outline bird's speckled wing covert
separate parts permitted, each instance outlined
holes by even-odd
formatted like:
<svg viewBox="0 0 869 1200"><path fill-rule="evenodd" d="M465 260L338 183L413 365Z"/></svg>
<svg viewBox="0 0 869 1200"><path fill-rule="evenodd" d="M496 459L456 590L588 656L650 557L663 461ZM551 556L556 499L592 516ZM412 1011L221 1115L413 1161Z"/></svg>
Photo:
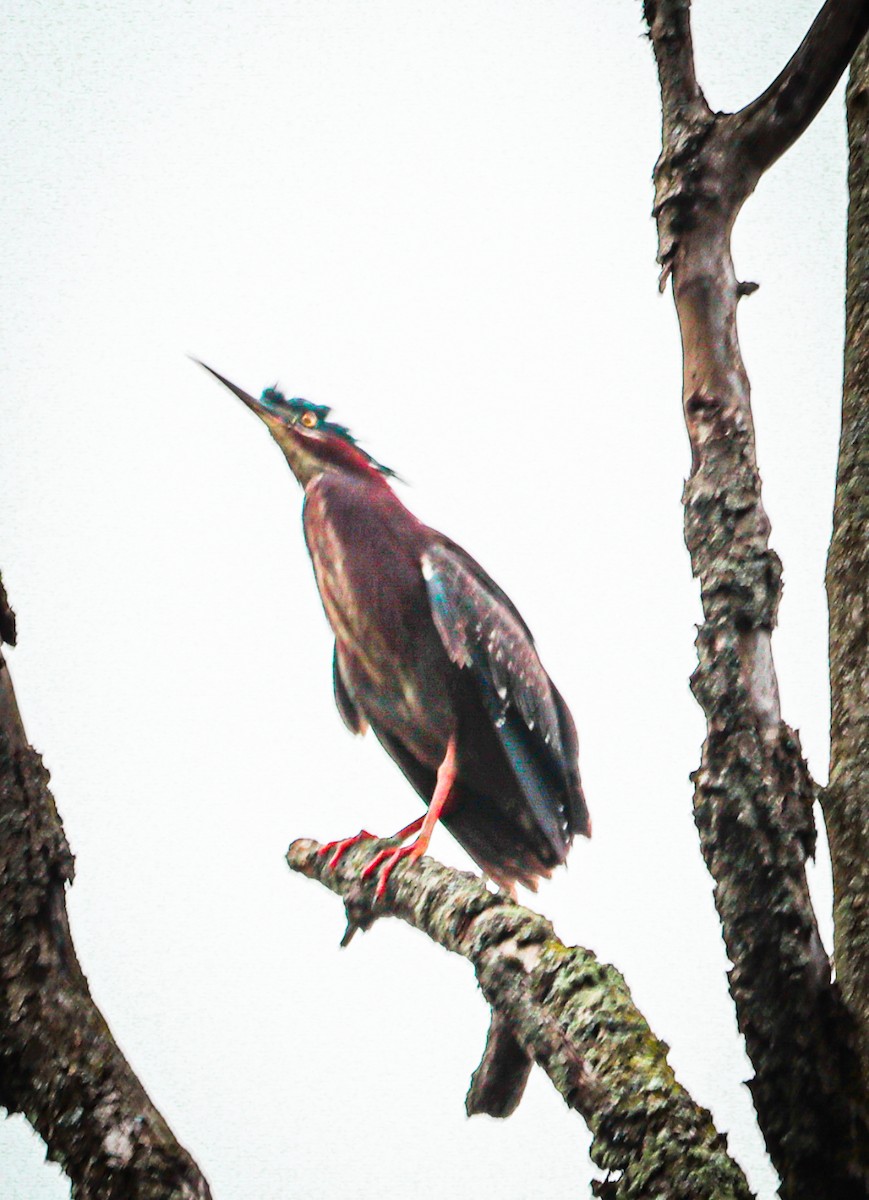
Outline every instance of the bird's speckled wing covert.
<svg viewBox="0 0 869 1200"><path fill-rule="evenodd" d="M574 833L588 834L591 828L578 774L576 731L570 712L539 660L530 631L507 596L471 557L453 543L431 544L422 557L422 566L435 626L452 663L472 673L501 743L536 817L562 862Z"/></svg>

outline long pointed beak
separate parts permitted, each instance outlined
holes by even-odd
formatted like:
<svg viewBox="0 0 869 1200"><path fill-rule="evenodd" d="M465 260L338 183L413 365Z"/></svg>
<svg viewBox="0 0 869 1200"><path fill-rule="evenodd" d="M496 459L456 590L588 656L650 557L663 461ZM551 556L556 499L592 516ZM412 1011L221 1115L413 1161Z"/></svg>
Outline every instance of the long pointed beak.
<svg viewBox="0 0 869 1200"><path fill-rule="evenodd" d="M267 406L257 399L250 395L221 375L208 365L190 355L192 361L201 366L220 382L263 420L269 416L273 416Z"/></svg>

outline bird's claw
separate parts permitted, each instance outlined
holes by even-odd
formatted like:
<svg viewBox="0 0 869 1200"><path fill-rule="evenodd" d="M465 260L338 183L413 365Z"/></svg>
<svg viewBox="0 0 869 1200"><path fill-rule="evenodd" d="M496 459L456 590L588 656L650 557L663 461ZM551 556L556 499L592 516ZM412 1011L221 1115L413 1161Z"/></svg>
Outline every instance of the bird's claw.
<svg viewBox="0 0 869 1200"><path fill-rule="evenodd" d="M320 858L331 853L326 869L334 870L346 852L351 848L364 840L374 840L375 835L363 829L354 836L326 843L318 848L317 854Z"/></svg>
<svg viewBox="0 0 869 1200"><path fill-rule="evenodd" d="M395 866L404 858L412 862L423 854L425 847L415 843L407 847L389 848L379 851L361 873L361 879L368 879L381 867L375 894L377 900L382 900L385 895L388 880Z"/></svg>
<svg viewBox="0 0 869 1200"><path fill-rule="evenodd" d="M395 866L403 859L414 861L424 853L429 843L430 835L424 831L410 846L395 845L379 850L360 873L361 880L368 880L380 867L380 872L375 894L377 901L384 898L388 880ZM324 844L317 849L318 858L331 853L326 869L334 869L349 849L365 840L377 840L375 835L364 829L352 837ZM391 841L399 842L419 831L426 818L419 818L398 832Z"/></svg>

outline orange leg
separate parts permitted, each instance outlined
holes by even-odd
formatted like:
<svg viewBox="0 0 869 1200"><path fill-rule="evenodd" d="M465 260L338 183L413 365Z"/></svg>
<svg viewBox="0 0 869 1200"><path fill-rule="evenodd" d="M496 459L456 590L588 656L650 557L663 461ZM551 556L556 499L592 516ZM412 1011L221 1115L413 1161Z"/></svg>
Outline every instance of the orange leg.
<svg viewBox="0 0 869 1200"><path fill-rule="evenodd" d="M396 840L402 842L412 835L418 833L421 829L425 820L425 815L413 821L395 834L390 840Z"/></svg>
<svg viewBox="0 0 869 1200"><path fill-rule="evenodd" d="M444 759L437 772L437 781L427 812L421 822L415 822L401 833L408 837L417 827L421 830L418 837L410 846L380 851L362 872L362 878L369 878L380 866L380 872L375 896L382 900L390 874L399 861L404 858L413 861L422 856L428 847L435 824L446 808L457 776L455 737L449 741Z"/></svg>

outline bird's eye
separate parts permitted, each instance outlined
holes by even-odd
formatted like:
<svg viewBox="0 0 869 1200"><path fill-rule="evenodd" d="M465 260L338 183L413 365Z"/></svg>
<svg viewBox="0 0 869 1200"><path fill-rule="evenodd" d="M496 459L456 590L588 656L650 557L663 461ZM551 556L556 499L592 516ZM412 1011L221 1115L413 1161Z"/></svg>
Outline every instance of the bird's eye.
<svg viewBox="0 0 869 1200"><path fill-rule="evenodd" d="M302 413L299 419L301 424L307 428L311 429L317 426L318 420L315 414L309 411L307 411Z"/></svg>

